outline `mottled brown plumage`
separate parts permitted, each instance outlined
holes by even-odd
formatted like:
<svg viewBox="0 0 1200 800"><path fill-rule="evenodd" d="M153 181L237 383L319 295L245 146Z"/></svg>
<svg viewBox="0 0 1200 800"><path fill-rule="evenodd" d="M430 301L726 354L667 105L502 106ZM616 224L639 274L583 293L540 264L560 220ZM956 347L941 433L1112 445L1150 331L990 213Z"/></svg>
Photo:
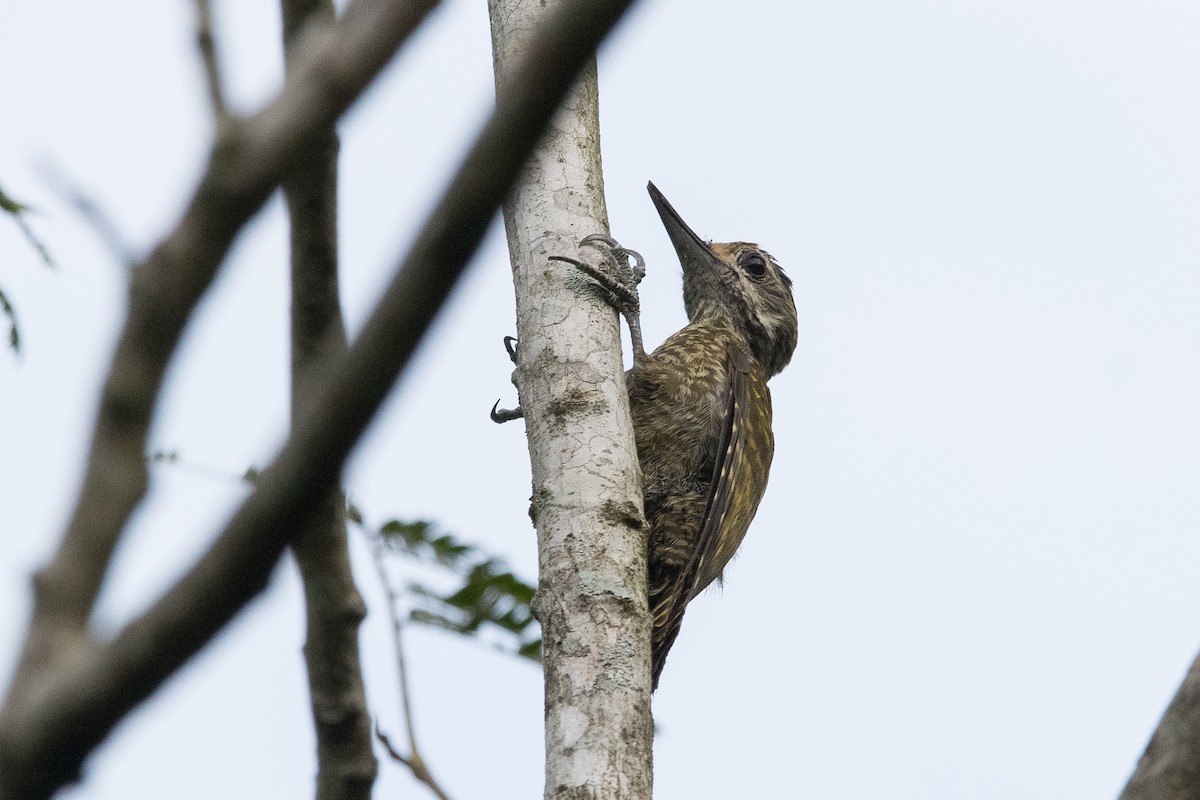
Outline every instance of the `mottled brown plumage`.
<svg viewBox="0 0 1200 800"><path fill-rule="evenodd" d="M742 541L762 499L774 450L769 378L781 371L791 358L797 342L797 319L790 281L772 257L752 243L705 243L688 227L652 183L648 188L683 266L684 300L690 323L649 355L638 355L627 377L632 418L644 483L646 516L649 523L649 603L653 619L652 672L655 689L668 653L679 631L686 605L721 574Z"/></svg>

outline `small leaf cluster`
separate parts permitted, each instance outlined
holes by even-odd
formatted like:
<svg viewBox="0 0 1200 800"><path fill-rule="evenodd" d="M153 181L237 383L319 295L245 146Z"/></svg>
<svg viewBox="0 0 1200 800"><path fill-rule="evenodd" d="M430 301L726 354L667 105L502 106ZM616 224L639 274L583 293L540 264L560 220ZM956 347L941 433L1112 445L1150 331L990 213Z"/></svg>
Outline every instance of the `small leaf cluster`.
<svg viewBox="0 0 1200 800"><path fill-rule="evenodd" d="M14 199L0 188L0 211L10 216L30 244L37 252L45 264L52 267L53 263L49 251L33 231L24 217L31 211L30 207ZM9 322L8 343L13 352L19 354L21 349L21 334L14 306L5 292L0 288L0 312Z"/></svg>
<svg viewBox="0 0 1200 800"><path fill-rule="evenodd" d="M540 661L541 649L540 629L531 609L535 588L514 574L500 558L488 554L479 547L440 530L430 522L392 519L380 526L374 533L387 551L434 567L452 577L452 588L447 591L438 591L419 581L411 581L406 589L415 603L408 616L411 622L440 628L471 638L478 638L483 631L498 632L506 643L503 649L535 661ZM348 509L349 520L362 527L361 513L352 504Z"/></svg>

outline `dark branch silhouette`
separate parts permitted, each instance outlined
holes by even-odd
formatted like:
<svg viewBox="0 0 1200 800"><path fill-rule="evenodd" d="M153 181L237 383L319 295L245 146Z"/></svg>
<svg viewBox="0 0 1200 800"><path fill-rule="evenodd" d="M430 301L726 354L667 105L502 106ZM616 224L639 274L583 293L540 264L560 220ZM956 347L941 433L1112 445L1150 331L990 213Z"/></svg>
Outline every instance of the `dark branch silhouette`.
<svg viewBox="0 0 1200 800"><path fill-rule="evenodd" d="M526 157L578 72L633 0L583 0L562 5L536 34L517 77L499 93L494 111L364 329L272 464L261 473L256 488L206 553L166 594L109 642L95 639L86 623L113 549L146 485L145 436L162 378L191 310L211 282L235 235L283 177L375 76L433 4L359 0L336 26L309 29L279 97L259 115L224 127L204 175L179 225L135 272L130 310L104 389L84 487L59 553L36 577L34 617L18 670L0 715L0 796L42 799L77 777L83 760L123 718L196 653L264 587L280 554L329 493L343 464L465 268Z"/></svg>
<svg viewBox="0 0 1200 800"><path fill-rule="evenodd" d="M306 625L304 652L317 748L316 800L365 800L370 797L377 769L357 635L367 610L352 575L345 518L345 500L339 484L330 488L293 541L292 548L304 589ZM338 291L337 185L339 140L333 126L315 134L313 144L282 184L289 218L291 265L292 421L301 419L316 390L327 378L333 357L342 357L348 347ZM309 24L329 24L336 16L331 0L281 0L285 57L290 70L302 30Z"/></svg>
<svg viewBox="0 0 1200 800"><path fill-rule="evenodd" d="M210 105L218 128L228 123L230 115L224 92L222 74L215 41L211 0L195 0L197 22L196 27L196 42L201 58L202 66L204 70Z"/></svg>
<svg viewBox="0 0 1200 800"><path fill-rule="evenodd" d="M1200 656L1191 665L1180 687L1168 707L1122 793L1119 800L1200 800Z"/></svg>

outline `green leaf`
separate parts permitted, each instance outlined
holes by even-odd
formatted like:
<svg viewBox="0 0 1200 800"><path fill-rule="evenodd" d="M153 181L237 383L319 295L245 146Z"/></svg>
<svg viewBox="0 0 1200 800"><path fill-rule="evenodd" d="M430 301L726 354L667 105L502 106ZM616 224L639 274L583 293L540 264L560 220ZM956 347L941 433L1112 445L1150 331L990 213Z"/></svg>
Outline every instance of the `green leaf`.
<svg viewBox="0 0 1200 800"><path fill-rule="evenodd" d="M410 621L442 628L455 632L460 633L464 632L460 624L441 615L422 609L413 609L410 613Z"/></svg>
<svg viewBox="0 0 1200 800"><path fill-rule="evenodd" d="M517 655L541 663L542 638L538 638L519 647L517 651Z"/></svg>
<svg viewBox="0 0 1200 800"><path fill-rule="evenodd" d="M473 546L459 542L453 537L449 535L442 535L429 542L436 560L446 566L452 566L461 561L474 550Z"/></svg>
<svg viewBox="0 0 1200 800"><path fill-rule="evenodd" d="M439 530L430 522L393 519L378 528L378 535L388 551L417 561L425 566L435 568L452 578L448 591L435 590L423 582L410 581L403 592L412 605L408 618L413 623L435 627L469 637L475 637L486 631L500 638L502 650L533 660L540 659L540 629L531 609L535 588L515 575L501 559L490 555L474 544Z"/></svg>
<svg viewBox="0 0 1200 800"><path fill-rule="evenodd" d="M416 584L410 586L410 593L419 599L423 611L444 628L446 620L453 621L454 629L462 633L473 633L489 626L515 637L514 650L518 651L526 644L530 633L538 629L530 607L534 589L506 569L502 561L494 558L472 566L455 590L442 594L434 592L422 585Z"/></svg>
<svg viewBox="0 0 1200 800"><path fill-rule="evenodd" d="M17 201L0 189L0 211L9 214L29 243L39 255L46 266L53 268L54 262L47 248L32 230L24 217L33 210L27 205Z"/></svg>
<svg viewBox="0 0 1200 800"><path fill-rule="evenodd" d="M427 538L432 529L432 524L423 521L405 522L393 519L384 524L379 531L385 545L393 550L413 555L420 555Z"/></svg>
<svg viewBox="0 0 1200 800"><path fill-rule="evenodd" d="M21 341L19 328L15 310L5 293L0 288L0 309L8 319L10 327L8 339L10 347L14 353L20 354Z"/></svg>
<svg viewBox="0 0 1200 800"><path fill-rule="evenodd" d="M14 216L19 216L29 210L29 206L21 203L11 198L0 188L0 209Z"/></svg>

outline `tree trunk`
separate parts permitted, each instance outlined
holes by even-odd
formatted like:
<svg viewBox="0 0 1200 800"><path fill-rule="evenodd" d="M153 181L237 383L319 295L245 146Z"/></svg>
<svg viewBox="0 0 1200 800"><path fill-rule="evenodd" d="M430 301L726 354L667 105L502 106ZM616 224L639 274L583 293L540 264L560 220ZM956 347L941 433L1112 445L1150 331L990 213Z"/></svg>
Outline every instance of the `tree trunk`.
<svg viewBox="0 0 1200 800"><path fill-rule="evenodd" d="M538 531L540 578L535 607L544 635L546 726L546 798L649 799L652 785L649 644L646 584L646 545L640 477L627 402L616 313L589 295L579 273L572 266L546 259L550 255L589 256L576 250L581 237L608 230L600 158L596 70L593 58L528 161L505 206L504 215L516 291L518 346L517 382L525 417L533 479L531 515ZM556 3L489 0L498 90L513 74L532 28Z"/></svg>

